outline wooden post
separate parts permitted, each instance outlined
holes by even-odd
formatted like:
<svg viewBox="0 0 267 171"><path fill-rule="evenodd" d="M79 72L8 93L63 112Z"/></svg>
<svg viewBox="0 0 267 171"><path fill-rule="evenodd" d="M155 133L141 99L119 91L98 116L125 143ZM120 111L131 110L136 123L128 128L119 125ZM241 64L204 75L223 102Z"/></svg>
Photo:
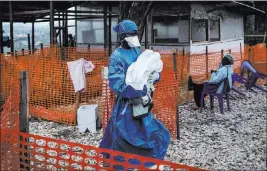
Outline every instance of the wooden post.
<svg viewBox="0 0 267 171"><path fill-rule="evenodd" d="M34 54L35 46L35 31L34 24L34 20L33 18L32 25L32 54Z"/></svg>
<svg viewBox="0 0 267 171"><path fill-rule="evenodd" d="M68 43L68 13L66 10L65 17L65 26L64 24L65 28L65 37L66 37L65 39L66 43L65 41L65 46L68 47L69 46Z"/></svg>
<svg viewBox="0 0 267 171"><path fill-rule="evenodd" d="M173 64L175 77L176 81L178 79L177 72L178 71L177 66L177 54L175 53L173 53Z"/></svg>
<svg viewBox="0 0 267 171"><path fill-rule="evenodd" d="M77 114L78 116L77 111L79 107L80 102L80 98L81 92L79 91L75 93L75 106L76 120L76 125L78 123L77 116Z"/></svg>
<svg viewBox="0 0 267 171"><path fill-rule="evenodd" d="M145 49L148 49L149 48L148 41L148 16L146 17L145 26Z"/></svg>
<svg viewBox="0 0 267 171"><path fill-rule="evenodd" d="M40 46L41 57L42 59L44 55L43 48L43 43L41 43Z"/></svg>
<svg viewBox="0 0 267 171"><path fill-rule="evenodd" d="M75 47L77 47L77 38L78 34L77 25L77 5L75 5Z"/></svg>
<svg viewBox="0 0 267 171"><path fill-rule="evenodd" d="M229 49L229 54L231 54L231 49Z"/></svg>
<svg viewBox="0 0 267 171"><path fill-rule="evenodd" d="M252 48L251 53L251 59L252 57L251 62L253 66L255 61L254 60L255 55L254 54L254 48Z"/></svg>
<svg viewBox="0 0 267 171"><path fill-rule="evenodd" d="M13 2L9 1L9 15L10 19L9 17L10 21L10 42L11 54L15 53L14 52L14 42L13 27L13 14L12 7L12 3Z"/></svg>
<svg viewBox="0 0 267 171"><path fill-rule="evenodd" d="M3 21L2 16L2 2L0 2L0 54L3 53L4 53L3 50L3 28L2 19Z"/></svg>
<svg viewBox="0 0 267 171"><path fill-rule="evenodd" d="M30 55L31 53L31 47L30 38L30 34L26 35L28 36L28 49Z"/></svg>
<svg viewBox="0 0 267 171"><path fill-rule="evenodd" d="M251 47L249 47L248 58L249 61L251 61Z"/></svg>
<svg viewBox="0 0 267 171"><path fill-rule="evenodd" d="M27 71L24 71L20 72L20 95L19 114L19 130L20 132L29 133L29 104L28 85L29 87L28 75ZM20 152L20 157L21 155L20 162L21 160L26 158L23 156L29 157L29 154L27 153L28 149L28 147L21 144L20 143L20 148L22 148L27 151L25 152ZM26 140L21 137L20 136L20 141L24 142L24 141L28 142L28 140ZM29 161L27 160L26 159L25 164L29 164ZM30 170L28 166L26 166L26 170ZM25 168L25 166L21 165L20 164L21 168Z"/></svg>
<svg viewBox="0 0 267 171"><path fill-rule="evenodd" d="M24 49L20 50L22 51L22 56L24 56L25 52L24 54Z"/></svg>
<svg viewBox="0 0 267 171"><path fill-rule="evenodd" d="M29 133L29 106L28 101L29 103L28 88L29 83L28 80L28 73L27 71L24 71L20 72L20 111L20 116L19 114L20 121L19 125L20 131Z"/></svg>
<svg viewBox="0 0 267 171"><path fill-rule="evenodd" d="M112 47L112 42L111 37L112 39L111 35L112 29L111 25L112 23L111 24L112 19L111 21L112 17L111 19L112 16L111 15L112 11L112 7L110 3L109 8L109 57L111 55Z"/></svg>
<svg viewBox="0 0 267 171"><path fill-rule="evenodd" d="M106 51L108 41L107 30L108 32L107 27L107 6L105 3L104 8L104 48Z"/></svg>
<svg viewBox="0 0 267 171"><path fill-rule="evenodd" d="M187 62L187 80L189 78L190 74L190 52L188 53ZM188 90L187 92L187 101L188 103L190 99L190 95ZM186 49L185 48L185 50L186 50Z"/></svg>
<svg viewBox="0 0 267 171"><path fill-rule="evenodd" d="M248 59L251 63L251 45L249 48ZM247 79L249 76L249 71L247 69Z"/></svg>
<svg viewBox="0 0 267 171"><path fill-rule="evenodd" d="M210 42L210 20L208 20L207 27L206 26L207 30L207 41Z"/></svg>
<svg viewBox="0 0 267 171"><path fill-rule="evenodd" d="M176 127L177 135L177 139L180 140L180 131L179 116L179 93L177 93L178 99L178 101L176 107L176 126L177 128ZM178 90L179 88L179 83L178 85Z"/></svg>
<svg viewBox="0 0 267 171"><path fill-rule="evenodd" d="M184 77L183 79L184 73L184 69L185 55L185 49L183 46L182 55L182 64L181 68L182 66L181 71L181 80L183 83L184 79L183 81ZM178 54L178 53L177 52L177 54Z"/></svg>
<svg viewBox="0 0 267 171"><path fill-rule="evenodd" d="M180 135L179 122L179 100L176 104L176 127L177 135L177 139L180 139ZM177 81L178 83L178 75L177 77L178 73L177 75L178 70L177 65L177 53L173 53L173 63L175 78ZM178 85L179 87L179 84Z"/></svg>
<svg viewBox="0 0 267 171"><path fill-rule="evenodd" d="M60 20L61 16L59 11L58 15L58 19L59 31L59 35L58 33L59 39L59 46L62 47L62 43L61 30L61 21ZM76 20L75 19L75 21L76 21Z"/></svg>
<svg viewBox="0 0 267 171"><path fill-rule="evenodd" d="M55 38L54 31L54 2L52 1L50 1L50 44L53 45L54 45L55 41L54 43L54 36Z"/></svg>
<svg viewBox="0 0 267 171"><path fill-rule="evenodd" d="M206 46L206 79L208 79L208 74L209 76L208 71L208 46Z"/></svg>
<svg viewBox="0 0 267 171"><path fill-rule="evenodd" d="M242 66L243 57L242 48L242 44L240 42L240 63Z"/></svg>
<svg viewBox="0 0 267 171"><path fill-rule="evenodd" d="M221 61L222 61L224 54L224 50L222 48L221 53Z"/></svg>

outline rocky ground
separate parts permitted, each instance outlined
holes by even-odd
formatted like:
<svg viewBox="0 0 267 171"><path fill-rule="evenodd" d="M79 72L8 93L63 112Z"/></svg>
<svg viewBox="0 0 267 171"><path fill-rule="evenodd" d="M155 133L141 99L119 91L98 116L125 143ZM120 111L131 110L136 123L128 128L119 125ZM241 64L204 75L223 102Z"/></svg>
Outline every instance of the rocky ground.
<svg viewBox="0 0 267 171"><path fill-rule="evenodd" d="M239 98L236 100L231 100L231 110L229 113L226 109L226 104L224 105L225 109L225 114L220 114L216 98L214 113L206 109L202 113L197 109L195 109L195 105L191 103L180 106L180 111L181 139L172 141L170 145L166 156L166 160L197 167L215 170L243 170L253 171L260 170L266 170L266 122L267 109L266 100L266 93L260 92L255 93L251 92L246 92L246 98ZM30 133L38 135L60 139L94 146L98 146L103 135L100 129L97 134L83 133L79 133L75 127L44 121L32 121L30 124Z"/></svg>

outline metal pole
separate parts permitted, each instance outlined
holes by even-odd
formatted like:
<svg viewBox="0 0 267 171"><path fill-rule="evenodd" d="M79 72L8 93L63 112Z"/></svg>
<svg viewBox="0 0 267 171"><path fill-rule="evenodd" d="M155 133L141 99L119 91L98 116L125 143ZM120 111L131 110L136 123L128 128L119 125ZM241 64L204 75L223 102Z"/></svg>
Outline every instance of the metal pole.
<svg viewBox="0 0 267 171"><path fill-rule="evenodd" d="M34 54L35 44L35 31L34 24L34 20L33 18L32 25L32 54Z"/></svg>
<svg viewBox="0 0 267 171"><path fill-rule="evenodd" d="M10 23L10 42L11 54L15 53L14 52L14 41L13 38L14 40L13 31L13 14L12 7L12 3L13 2L9 1L9 9Z"/></svg>
<svg viewBox="0 0 267 171"><path fill-rule="evenodd" d="M55 41L54 43L54 2L52 1L50 1L50 44L53 45L54 45Z"/></svg>
<svg viewBox="0 0 267 171"><path fill-rule="evenodd" d="M111 21L112 18L111 17L112 7L110 3L109 8L109 57L111 55L112 47L111 32L112 30L111 23L112 19Z"/></svg>
<svg viewBox="0 0 267 171"><path fill-rule="evenodd" d="M107 38L108 38L107 35L107 5L104 5L104 49L108 48L107 47L107 41L108 43Z"/></svg>

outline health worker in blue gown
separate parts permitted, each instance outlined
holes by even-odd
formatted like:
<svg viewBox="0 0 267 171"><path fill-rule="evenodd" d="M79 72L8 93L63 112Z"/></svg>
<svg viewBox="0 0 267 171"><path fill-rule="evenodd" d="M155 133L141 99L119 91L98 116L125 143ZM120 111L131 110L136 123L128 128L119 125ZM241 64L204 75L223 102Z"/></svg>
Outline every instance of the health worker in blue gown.
<svg viewBox="0 0 267 171"><path fill-rule="evenodd" d="M128 102L133 99L138 100L143 104L149 101L146 93L148 88L144 86L143 90L136 90L131 86L125 84L126 73L129 66L136 61L141 52L138 37L138 30L137 26L133 21L127 20L123 20L112 29L119 35L120 40L120 44L111 55L110 58L108 78L109 82L109 86L116 95L116 101L109 120L102 140L99 147L129 153L160 159L164 159L170 140L170 133L162 123L154 117L154 115L150 112L146 115L138 119L133 117L133 106ZM154 73L148 78L156 83L160 80L160 73Z"/></svg>

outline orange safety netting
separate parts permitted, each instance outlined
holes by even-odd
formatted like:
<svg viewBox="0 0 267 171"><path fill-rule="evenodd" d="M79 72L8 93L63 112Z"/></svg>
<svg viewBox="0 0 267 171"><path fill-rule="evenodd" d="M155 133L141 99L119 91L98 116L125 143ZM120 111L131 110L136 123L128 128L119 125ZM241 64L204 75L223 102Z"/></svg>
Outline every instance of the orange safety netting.
<svg viewBox="0 0 267 171"><path fill-rule="evenodd" d="M107 51L103 49L73 48L59 48L52 46L34 52L34 54L27 51L21 52L17 52L15 56L1 55L1 98L5 100L7 99L11 87L19 82L19 72L23 70L27 70L29 74L29 86L30 114L39 118L67 124L76 125L76 111L79 106L83 104L98 104L100 115L102 119L104 128L108 120L115 100L115 96L108 87L108 81L102 78L101 70L102 66L108 66L109 60ZM201 82L209 78L211 69L217 69L224 54L230 52L226 51L215 52L204 54L190 54L177 51L160 51L164 65L161 80L156 86L153 112L157 118L165 124L170 131L173 138L177 136L178 108L178 104L189 101L193 96L187 90L187 80L189 75L192 75L194 81ZM80 57L93 62L96 67L93 72L86 74L87 86L87 91L84 93L74 93L74 89L67 67L67 62L79 59ZM266 70L266 44L261 44L256 46L245 46L243 51L240 47L231 50L235 60L234 68L235 72L239 72L242 60L250 59L258 70Z"/></svg>
<svg viewBox="0 0 267 171"><path fill-rule="evenodd" d="M251 61L254 66L259 72L267 74L266 62L267 60L267 51L266 44L256 44L258 45L247 47L246 46L248 53L248 57L247 59Z"/></svg>
<svg viewBox="0 0 267 171"><path fill-rule="evenodd" d="M84 102L89 104L94 103L99 104L101 100L101 93L103 84L101 74L101 66L107 66L108 60L106 51L94 50L87 51L89 50L86 48L52 48L54 47L36 51L32 54L28 55L24 55L18 52L15 56L8 56L2 55L1 58L1 79L1 92L3 98L7 99L7 93L11 85L10 79L14 78L18 81L19 77L19 71L26 70L29 72L29 76L30 112L32 116L36 116L45 119L68 124L76 125L76 117L75 112L79 104ZM84 93L80 93L79 97L75 94L72 82L68 71L66 62L78 59L83 58L92 61L96 67L94 71L86 75L87 85L87 91ZM28 54L30 53L24 52L24 54Z"/></svg>
<svg viewBox="0 0 267 171"><path fill-rule="evenodd" d="M151 164L155 165L156 171L163 166L165 170L186 170L191 171L204 170L189 166L156 159L105 149L95 147L61 140L34 135L27 133L19 132L19 120L18 122L19 115L18 110L19 112L19 95L18 88L12 88L9 94L9 96L4 106L1 118L1 170L56 170L123 170L133 169L142 170L150 170L144 165ZM104 158L102 154L108 154L110 158Z"/></svg>

